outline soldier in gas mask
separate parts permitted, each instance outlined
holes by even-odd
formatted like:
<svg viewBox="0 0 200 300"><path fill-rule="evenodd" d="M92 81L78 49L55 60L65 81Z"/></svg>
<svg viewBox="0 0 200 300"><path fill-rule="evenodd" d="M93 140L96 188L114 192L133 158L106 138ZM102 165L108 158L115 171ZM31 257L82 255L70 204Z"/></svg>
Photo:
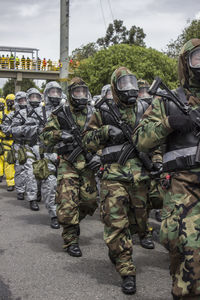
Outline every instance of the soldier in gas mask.
<svg viewBox="0 0 200 300"><path fill-rule="evenodd" d="M168 98L166 99L165 94L161 97L157 97L153 100L152 107L145 113L144 118L134 136L132 141L137 141L137 150L147 152L159 145L166 144L163 159L163 170L167 173L165 185L166 190L164 196L162 215L162 222L160 236L162 243L170 253L170 269L173 283L172 288L172 292L174 299L199 299L200 295L200 241L199 243L200 221L199 215L200 211L200 188L199 184L200 172L199 138L200 84L200 39L192 39L185 44L182 48L179 57L178 71L180 87L171 93L165 88Z"/></svg>
<svg viewBox="0 0 200 300"><path fill-rule="evenodd" d="M99 175L101 178L101 218L104 224L104 238L109 250L109 256L122 278L122 291L127 294L134 294L136 291L136 269L132 259L132 247L133 219L135 219L135 225L140 238L140 242L142 246L149 249L153 249L154 245L148 231L147 220L147 211L146 207L148 190L149 174L139 157L139 154L134 149L134 145L130 144L130 138L142 115L143 111L138 110L137 102L138 90L137 79L126 67L120 67L112 73L111 82L113 100L107 101L101 105L95 104L99 109L92 117L88 126L88 131L84 138L84 142L89 151L97 151L102 148L101 162L102 166Z"/></svg>
<svg viewBox="0 0 200 300"><path fill-rule="evenodd" d="M60 107L53 112L46 125L41 136L45 146L49 149L56 150L60 157L60 162L58 168L58 181L56 201L57 205L57 214L59 222L63 228L62 236L64 241L63 247L69 255L77 257L83 256L79 244L80 227L79 222L88 215L92 215L97 207L97 192L93 169L99 166L99 158L93 157L92 153L87 153L82 144L82 135L87 125L92 113L91 107L87 105L89 88L81 78L75 77L71 81L68 87L69 103Z"/></svg>

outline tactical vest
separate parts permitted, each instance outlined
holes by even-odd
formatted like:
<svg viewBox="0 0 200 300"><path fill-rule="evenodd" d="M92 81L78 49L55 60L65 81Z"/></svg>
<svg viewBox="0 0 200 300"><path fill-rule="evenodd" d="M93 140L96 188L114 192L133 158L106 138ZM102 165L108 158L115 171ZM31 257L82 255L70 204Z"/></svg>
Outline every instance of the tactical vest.
<svg viewBox="0 0 200 300"><path fill-rule="evenodd" d="M200 158L196 157L197 150L197 146L199 142L199 138L193 132L183 133L177 131L173 131L167 138L166 143L165 152L163 156L163 170L166 172L189 169L200 166ZM184 113L178 108L176 104L169 100L165 99L164 102L166 114L167 116L172 115L176 116L179 115L180 117ZM180 100L185 104L189 104L188 103L186 96L183 89L180 87L175 92Z"/></svg>
<svg viewBox="0 0 200 300"><path fill-rule="evenodd" d="M102 151L102 155L101 159L103 164L108 163L113 163L118 161L125 148L126 144L127 146L127 140L122 143L117 145L113 145L112 143L108 143L108 146L103 149ZM100 107L100 111L103 125L112 125L119 128L119 126L113 117L110 111L109 112L109 108L105 103ZM133 132L133 131L138 125L144 113L148 107L149 105L146 101L141 99L137 101L137 105L136 120L134 126L128 125L128 127L131 133ZM137 155L135 151L128 157L128 159L133 158ZM135 114L134 107L134 105L131 109L133 110L133 114ZM113 109L115 110L117 106L113 105Z"/></svg>

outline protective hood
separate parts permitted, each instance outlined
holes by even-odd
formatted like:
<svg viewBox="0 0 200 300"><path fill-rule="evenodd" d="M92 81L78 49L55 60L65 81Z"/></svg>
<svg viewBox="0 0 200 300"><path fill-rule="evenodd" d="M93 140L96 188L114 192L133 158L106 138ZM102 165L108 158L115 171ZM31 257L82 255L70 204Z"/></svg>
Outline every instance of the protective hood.
<svg viewBox="0 0 200 300"><path fill-rule="evenodd" d="M113 99L111 88L111 86L112 85L108 84L104 86L103 87L101 91L101 98L112 99Z"/></svg>
<svg viewBox="0 0 200 300"><path fill-rule="evenodd" d="M51 81L46 84L44 91L44 97L45 105L47 108L48 109L54 109L58 106L59 106L63 97L63 94L62 89L59 83L55 81ZM59 91L60 92L60 96L58 97L52 97L53 101L52 102L48 94L51 89L55 89Z"/></svg>
<svg viewBox="0 0 200 300"><path fill-rule="evenodd" d="M21 91L20 91L16 93L14 102L15 108L16 111L20 110L25 108L26 107L21 107L19 103L19 100L23 98L27 99L27 94L25 92Z"/></svg>
<svg viewBox="0 0 200 300"><path fill-rule="evenodd" d="M88 87L85 82L81 78L77 77L74 77L70 82L69 87L68 85L68 90L69 102L72 107L76 110L83 110L87 105L89 97L89 92ZM75 92L76 88L81 88L83 93L83 95L79 97L75 97L74 90Z"/></svg>
<svg viewBox="0 0 200 300"><path fill-rule="evenodd" d="M6 102L5 100L6 104L5 102L6 106L6 110L8 111L13 110L13 112L15 108L14 104L12 107L10 107L9 102L13 102L15 99L15 95L13 94L8 94L6 97Z"/></svg>
<svg viewBox="0 0 200 300"><path fill-rule="evenodd" d="M138 99L152 99L152 97L149 93L148 95L148 92L150 86L148 82L148 81L141 79L139 79L138 82L138 86L139 90L138 95Z"/></svg>
<svg viewBox="0 0 200 300"><path fill-rule="evenodd" d="M134 74L128 69L125 67L120 67L114 71L111 77L111 87L113 98L114 101L119 105L128 105L132 106L134 104L132 103L124 103L123 99L122 101L123 94L121 95L117 88L117 83L120 77L121 78L123 76L128 75L130 76L131 75L135 77ZM135 88L135 92L138 91L137 81L136 77L135 79L136 81ZM132 99L136 98L135 99L136 102L137 95L133 95Z"/></svg>
<svg viewBox="0 0 200 300"><path fill-rule="evenodd" d="M200 98L200 76L198 80L194 72L191 68L189 64L189 54L196 48L200 47L200 39L191 39L183 46L181 50L179 55L178 68L178 75L181 86L189 92L193 94L195 96L199 98Z"/></svg>
<svg viewBox="0 0 200 300"><path fill-rule="evenodd" d="M35 108L39 106L42 100L42 95L39 91L38 89L34 88L29 88L31 89L27 90L27 103L28 109L32 108L36 107ZM34 99L33 100L32 98L33 94L34 96L37 95L37 100L36 98L35 100L36 97L34 97Z"/></svg>

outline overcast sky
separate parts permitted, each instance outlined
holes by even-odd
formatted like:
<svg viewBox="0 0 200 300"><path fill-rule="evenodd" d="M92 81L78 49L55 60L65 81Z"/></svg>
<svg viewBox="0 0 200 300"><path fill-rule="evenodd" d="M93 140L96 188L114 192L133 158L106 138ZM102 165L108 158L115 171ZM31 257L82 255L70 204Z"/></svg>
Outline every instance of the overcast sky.
<svg viewBox="0 0 200 300"><path fill-rule="evenodd" d="M81 45L90 42L94 42L100 37L105 36L105 26L112 22L113 18L123 20L125 25L128 29L133 25L141 27L146 34L145 42L147 47L151 47L159 50L164 49L171 39L176 39L187 24L188 19L200 18L200 1L196 0L99 0L70 0L69 48L70 52ZM60 34L59 30L60 24L60 0L0 0L1 7L0 26L0 46L29 47L40 49L39 56L49 58L55 60L59 60ZM101 3L103 10L102 14Z"/></svg>

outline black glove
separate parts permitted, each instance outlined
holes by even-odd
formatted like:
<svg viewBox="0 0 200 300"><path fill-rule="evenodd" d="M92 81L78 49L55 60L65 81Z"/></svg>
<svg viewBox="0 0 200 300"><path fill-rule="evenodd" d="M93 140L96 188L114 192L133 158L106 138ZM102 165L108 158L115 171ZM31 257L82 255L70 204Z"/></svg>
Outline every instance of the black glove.
<svg viewBox="0 0 200 300"><path fill-rule="evenodd" d="M95 170L99 169L99 168L101 164L100 156L98 155L94 155L91 160L87 163L87 167L91 169L91 170Z"/></svg>
<svg viewBox="0 0 200 300"><path fill-rule="evenodd" d="M170 127L175 130L183 132L189 132L194 130L195 125L190 116L188 115L178 115L176 116L169 116L168 119Z"/></svg>
<svg viewBox="0 0 200 300"><path fill-rule="evenodd" d="M73 136L74 135L72 135L68 132L64 130L63 129L61 136L61 140L65 143L72 143L74 139Z"/></svg>
<svg viewBox="0 0 200 300"><path fill-rule="evenodd" d="M118 128L114 126L110 125L109 126L108 133L110 138L112 142L117 143L119 143L124 141L124 135L121 129Z"/></svg>
<svg viewBox="0 0 200 300"><path fill-rule="evenodd" d="M152 176L156 176L160 175L163 171L163 164L160 162L155 162L154 161L153 166L151 173Z"/></svg>

